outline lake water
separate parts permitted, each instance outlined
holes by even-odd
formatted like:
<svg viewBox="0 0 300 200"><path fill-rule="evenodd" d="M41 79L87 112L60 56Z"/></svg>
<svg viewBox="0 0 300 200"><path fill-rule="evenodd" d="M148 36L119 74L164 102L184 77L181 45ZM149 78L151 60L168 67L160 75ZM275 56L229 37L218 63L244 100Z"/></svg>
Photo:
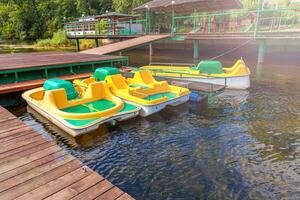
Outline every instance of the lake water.
<svg viewBox="0 0 300 200"><path fill-rule="evenodd" d="M286 54L275 53L268 56L260 74L256 76L255 58L253 54L243 55L252 72L251 89L247 91L228 91L216 98L207 106L188 103L177 107L167 109L157 114L144 118L139 117L133 120L123 122L113 127L104 127L95 133L84 136L75 140L56 129L46 121L27 112L25 107L11 109L22 120L33 127L47 137L56 140L58 144L70 153L113 183L137 199L300 199L300 64L297 65L297 55L289 60ZM169 59L173 59L178 56L168 53L164 54L156 52L157 57ZM141 59L136 55L142 54L146 58L145 50L129 53L131 58ZM241 55L228 55L223 61L230 63ZM217 52L212 51L210 56L214 56ZM187 55L186 60L190 59Z"/></svg>

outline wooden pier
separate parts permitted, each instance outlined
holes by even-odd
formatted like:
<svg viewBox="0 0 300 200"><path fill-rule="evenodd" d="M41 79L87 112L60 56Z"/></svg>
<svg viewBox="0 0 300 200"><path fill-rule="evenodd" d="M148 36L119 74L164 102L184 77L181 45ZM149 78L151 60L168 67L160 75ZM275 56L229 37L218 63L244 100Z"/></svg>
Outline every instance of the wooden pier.
<svg viewBox="0 0 300 200"><path fill-rule="evenodd" d="M49 141L30 127L25 124L12 114L0 106L0 199L10 200L11 199L51 199L56 200L71 199L82 199L87 200L91 199L120 200L129 200L133 199L130 195L122 191L104 178L86 166L81 162L69 154L61 148L53 141Z"/></svg>
<svg viewBox="0 0 300 200"><path fill-rule="evenodd" d="M72 80L78 78L84 78L90 75L97 68L105 66L126 66L128 63L128 58L126 57L106 55L91 55L78 53L58 52L44 52L42 53L26 53L8 54L0 55L0 94L25 90L40 86L45 79L54 78L60 78L68 80Z"/></svg>
<svg viewBox="0 0 300 200"><path fill-rule="evenodd" d="M80 52L83 54L87 54L102 55L109 54L126 50L139 46L150 44L153 42L164 39L168 38L171 36L168 34L164 34L160 35L147 35L139 37L133 39L129 39L124 41L114 43L96 48L83 51Z"/></svg>

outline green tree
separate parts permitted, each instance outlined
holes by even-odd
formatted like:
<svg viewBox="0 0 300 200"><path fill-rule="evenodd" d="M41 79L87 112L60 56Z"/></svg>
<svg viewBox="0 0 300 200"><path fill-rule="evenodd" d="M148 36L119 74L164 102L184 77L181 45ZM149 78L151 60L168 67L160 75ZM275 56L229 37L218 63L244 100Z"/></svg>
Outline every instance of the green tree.
<svg viewBox="0 0 300 200"><path fill-rule="evenodd" d="M89 15L93 15L105 13L106 10L112 10L112 0L0 0L0 33L1 39L18 40L34 40L52 37L54 33L63 28L65 22L69 20L73 20L83 14Z"/></svg>
<svg viewBox="0 0 300 200"><path fill-rule="evenodd" d="M137 7L142 4L149 1L150 0L113 0L113 5L116 11L118 12L127 13L131 14L133 9L136 7Z"/></svg>

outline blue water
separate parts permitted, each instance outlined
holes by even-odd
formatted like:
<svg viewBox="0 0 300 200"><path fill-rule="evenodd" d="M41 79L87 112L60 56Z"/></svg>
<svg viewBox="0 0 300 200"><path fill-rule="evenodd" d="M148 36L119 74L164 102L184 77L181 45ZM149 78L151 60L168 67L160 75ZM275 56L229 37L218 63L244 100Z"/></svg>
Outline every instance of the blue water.
<svg viewBox="0 0 300 200"><path fill-rule="evenodd" d="M137 199L300 199L300 193L300 66L286 66L282 71L282 65L269 65L265 64L259 77L255 73L255 67L251 66L252 74L252 85L250 91L227 91L222 95L211 100L209 105L205 106L191 103L167 109L155 115L145 118L139 117L133 120L123 122L114 127L103 128L96 133L79 138L76 141L57 130L49 123L26 112L24 108L17 111L20 118L47 137L57 140L57 143L94 170L98 172L110 181Z"/></svg>

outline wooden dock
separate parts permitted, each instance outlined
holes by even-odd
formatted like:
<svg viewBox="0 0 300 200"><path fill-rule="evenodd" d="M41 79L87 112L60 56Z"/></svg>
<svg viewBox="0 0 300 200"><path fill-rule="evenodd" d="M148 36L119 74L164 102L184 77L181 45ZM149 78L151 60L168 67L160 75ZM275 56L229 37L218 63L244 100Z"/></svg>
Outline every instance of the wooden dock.
<svg viewBox="0 0 300 200"><path fill-rule="evenodd" d="M15 199L49 199L47 200L79 199L90 200L88 199L123 200L129 200L133 199L132 197L115 186L62 149L53 141L49 141L30 127L25 124L12 114L0 106L0 199L6 200Z"/></svg>
<svg viewBox="0 0 300 200"><path fill-rule="evenodd" d="M170 35L168 34L163 34L161 35L147 35L139 37L133 39L129 39L124 41L114 43L96 48L83 51L80 52L83 54L89 54L102 55L109 54L117 52L119 52L130 49L134 47L135 47L148 44L159 40L165 39L170 37Z"/></svg>
<svg viewBox="0 0 300 200"><path fill-rule="evenodd" d="M91 55L78 53L60 52L44 52L42 53L26 53L6 54L0 55L0 71L10 70L14 70L27 68L46 67L56 66L70 64L76 64L80 63L84 64L92 62L106 61L110 61L116 59L120 59L120 56L115 56Z"/></svg>
<svg viewBox="0 0 300 200"><path fill-rule="evenodd" d="M190 81L186 81L174 80L170 79L171 84L174 85L181 87L185 87L191 90L208 93L217 93L223 90L225 90L226 87L224 85L220 85L207 83L196 82Z"/></svg>
<svg viewBox="0 0 300 200"><path fill-rule="evenodd" d="M72 80L78 78L85 78L92 74L96 68L107 66L126 66L128 63L128 57L105 55L93 55L77 53L59 52L44 52L42 53L28 53L6 54L0 55L0 94L25 90L40 86L44 80L51 78L60 78L68 80Z"/></svg>

